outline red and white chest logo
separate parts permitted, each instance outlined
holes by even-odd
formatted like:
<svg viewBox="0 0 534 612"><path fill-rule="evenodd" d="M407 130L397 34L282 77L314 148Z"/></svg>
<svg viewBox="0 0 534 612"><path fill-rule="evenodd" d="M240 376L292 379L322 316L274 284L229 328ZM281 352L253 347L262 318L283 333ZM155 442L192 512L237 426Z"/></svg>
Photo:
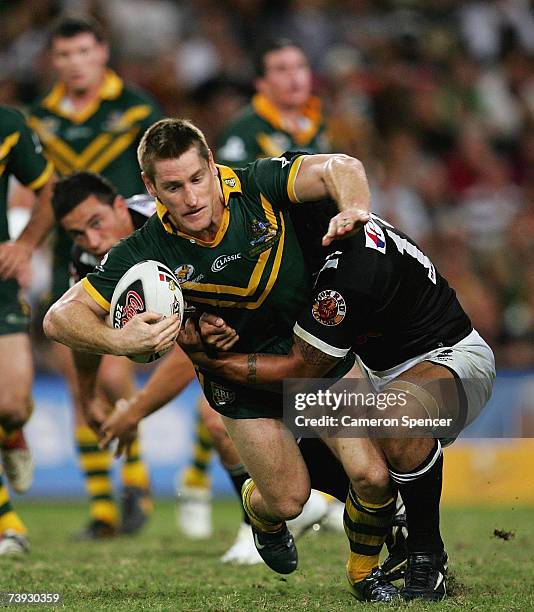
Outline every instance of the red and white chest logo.
<svg viewBox="0 0 534 612"><path fill-rule="evenodd" d="M327 326L334 326L340 324L345 317L347 308L346 303L342 295L338 292L334 290L324 290L317 295L315 302L312 308L312 315L320 324Z"/></svg>

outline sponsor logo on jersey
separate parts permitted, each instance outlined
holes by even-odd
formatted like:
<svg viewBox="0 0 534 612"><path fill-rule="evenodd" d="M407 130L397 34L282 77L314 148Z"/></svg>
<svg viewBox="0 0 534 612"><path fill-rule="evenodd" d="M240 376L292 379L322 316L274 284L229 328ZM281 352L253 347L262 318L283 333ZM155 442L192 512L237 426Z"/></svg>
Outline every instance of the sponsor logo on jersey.
<svg viewBox="0 0 534 612"><path fill-rule="evenodd" d="M212 396L213 400L217 406L223 406L231 403L235 401L236 397L235 392L215 382L210 382L211 386Z"/></svg>
<svg viewBox="0 0 534 612"><path fill-rule="evenodd" d="M228 186L232 188L234 188L236 185L236 179L234 178L226 178L225 180L224 178L224 183Z"/></svg>
<svg viewBox="0 0 534 612"><path fill-rule="evenodd" d="M211 267L211 272L218 272L222 270L229 264L241 258L241 253L235 253L237 254L226 255L222 255L216 258Z"/></svg>
<svg viewBox="0 0 534 612"><path fill-rule="evenodd" d="M185 283L191 279L195 272L195 268L189 264L182 264L175 269L174 272L178 280L179 284Z"/></svg>
<svg viewBox="0 0 534 612"><path fill-rule="evenodd" d="M115 315L114 328L121 328L138 314L145 311L145 306L142 297L135 290L128 290L124 300L124 305L118 303Z"/></svg>
<svg viewBox="0 0 534 612"><path fill-rule="evenodd" d="M334 326L340 324L345 317L347 308L346 303L342 295L338 292L334 290L324 290L319 293L312 308L312 316L321 324L327 326Z"/></svg>
<svg viewBox="0 0 534 612"><path fill-rule="evenodd" d="M365 246L373 249L385 254L386 250L386 245L385 236L383 231L381 227L372 220L370 220L365 226L365 235L366 241Z"/></svg>

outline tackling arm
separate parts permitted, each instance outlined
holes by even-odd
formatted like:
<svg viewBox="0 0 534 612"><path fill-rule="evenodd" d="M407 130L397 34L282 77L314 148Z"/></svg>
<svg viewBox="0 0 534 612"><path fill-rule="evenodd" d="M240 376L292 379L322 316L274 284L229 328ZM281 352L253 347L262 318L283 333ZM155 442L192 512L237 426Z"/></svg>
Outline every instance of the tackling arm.
<svg viewBox="0 0 534 612"><path fill-rule="evenodd" d="M298 336L293 335L293 345L288 355L220 353L214 358L210 358L204 353L194 353L190 355L193 361L201 368L240 384L264 389L276 392L281 392L284 378L319 378L326 375L335 365L340 360L313 347Z"/></svg>
<svg viewBox="0 0 534 612"><path fill-rule="evenodd" d="M336 202L340 213L331 219L328 230L323 239L323 246L327 246L335 239L351 236L355 233L369 220L370 202L370 192L365 170L362 163L355 158L342 154L304 156L295 180L294 193L298 202L316 201L327 198L332 198Z"/></svg>

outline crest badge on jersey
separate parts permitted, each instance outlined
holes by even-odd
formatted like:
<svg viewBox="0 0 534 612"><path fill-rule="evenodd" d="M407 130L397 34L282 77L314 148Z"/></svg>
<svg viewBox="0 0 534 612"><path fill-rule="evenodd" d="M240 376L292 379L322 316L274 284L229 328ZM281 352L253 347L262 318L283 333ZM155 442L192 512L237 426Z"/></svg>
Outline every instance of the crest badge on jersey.
<svg viewBox="0 0 534 612"><path fill-rule="evenodd" d="M179 284L183 284L191 279L195 273L195 269L192 265L188 264L182 264L175 269L174 272L178 280Z"/></svg>
<svg viewBox="0 0 534 612"><path fill-rule="evenodd" d="M320 292L317 296L315 302L312 307L312 316L321 324L327 326L335 326L341 323L346 316L347 308L345 300L339 292L327 289Z"/></svg>
<svg viewBox="0 0 534 612"><path fill-rule="evenodd" d="M213 400L217 406L223 406L231 403L235 401L236 397L235 393L232 390L225 387L214 382L210 382L211 386L212 396Z"/></svg>
<svg viewBox="0 0 534 612"><path fill-rule="evenodd" d="M372 249L376 250L384 254L386 253L386 242L384 233L381 227L375 222L371 219L365 226L364 230L365 232L365 240L366 238L365 246Z"/></svg>

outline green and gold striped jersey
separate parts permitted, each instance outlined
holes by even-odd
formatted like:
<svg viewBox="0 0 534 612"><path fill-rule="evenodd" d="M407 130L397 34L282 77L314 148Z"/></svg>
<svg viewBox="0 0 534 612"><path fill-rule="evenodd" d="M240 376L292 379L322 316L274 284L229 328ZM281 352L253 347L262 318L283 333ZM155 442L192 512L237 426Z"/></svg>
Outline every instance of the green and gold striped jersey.
<svg viewBox="0 0 534 612"><path fill-rule="evenodd" d="M115 246L94 273L90 273L82 282L85 289L101 307L109 311L114 288L124 273L136 263L149 259L164 263L177 273L186 301L199 311L216 312L239 333L240 339L232 350L245 353L256 352L286 354L291 349L293 324L299 313L310 302L311 280L289 213L289 208L297 202L294 183L303 155L260 159L243 169L234 170L224 166L218 166L225 207L219 231L212 242L205 242L177 231L172 224L167 210L161 203L157 203L157 213L139 230ZM280 394L244 387L201 371L198 376L208 401L215 410L231 418L278 418L282 416L282 398ZM352 367L353 359L351 354L330 376L342 377Z"/></svg>
<svg viewBox="0 0 534 612"><path fill-rule="evenodd" d="M15 176L20 183L35 191L43 187L50 177L53 171L53 164L45 158L38 139L27 125L24 116L16 110L8 107L0 106L0 243L10 239L8 228L7 203L9 180L10 175ZM15 279L0 281L0 308L8 302L17 300L18 284Z"/></svg>
<svg viewBox="0 0 534 612"><path fill-rule="evenodd" d="M216 154L216 159L219 163L234 167L241 167L259 158L280 156L287 151L301 151L309 153L327 153L330 149L325 125L321 111L321 101L312 96L301 110L301 125L298 132L290 132L285 126L278 110L265 96L256 93L251 103L228 127L222 135Z"/></svg>
<svg viewBox="0 0 534 612"><path fill-rule="evenodd" d="M53 171L52 163L45 158L40 142L27 125L24 116L15 109L0 105L0 242L9 240L7 217L7 198L9 175L15 176L20 183L33 190L38 190L47 182Z"/></svg>
<svg viewBox="0 0 534 612"><path fill-rule="evenodd" d="M145 94L125 87L123 81L112 71L108 69L97 99L81 111L75 113L64 96L66 92L64 83L57 83L46 96L32 107L29 122L37 134L60 175L67 175L75 171L86 170L99 173L108 178L122 195L127 197L145 191L137 161L136 150L142 135L149 126L162 117L161 112L154 101Z"/></svg>
<svg viewBox="0 0 534 612"><path fill-rule="evenodd" d="M244 169L234 171L228 167L218 166L225 206L220 229L212 242L205 242L177 231L170 221L168 211L161 203L157 203L157 213L143 227L111 250L106 260L96 272L88 275L83 282L85 289L104 308L109 311L112 294L119 279L133 265L141 261L151 259L164 263L178 275L186 301L201 311L216 312L240 333L240 341L234 349L241 352L268 351L283 338L291 337L293 322L310 295L310 281L295 233L287 212L289 205L296 200L293 191L294 178L303 157L299 156L291 161L285 158L260 160Z"/></svg>

